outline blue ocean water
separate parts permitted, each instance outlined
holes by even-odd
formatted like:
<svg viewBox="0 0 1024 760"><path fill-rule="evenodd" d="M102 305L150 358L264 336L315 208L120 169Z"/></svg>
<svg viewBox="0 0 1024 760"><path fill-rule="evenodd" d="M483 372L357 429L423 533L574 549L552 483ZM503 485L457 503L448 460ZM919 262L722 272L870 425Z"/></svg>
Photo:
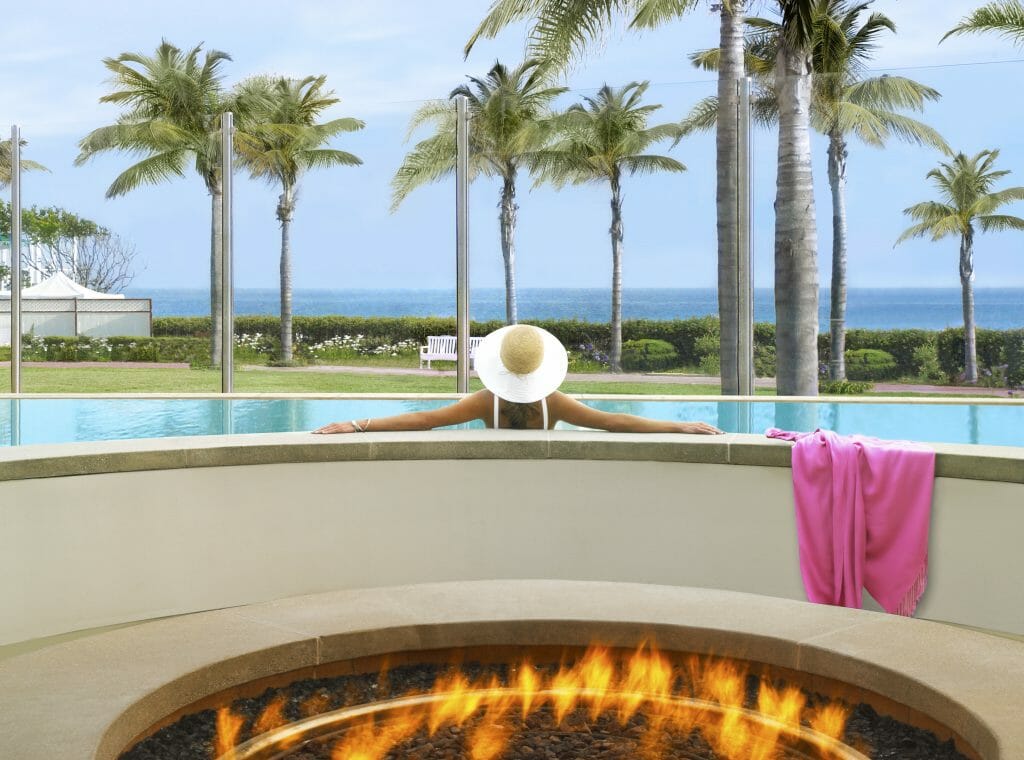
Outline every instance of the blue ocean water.
<svg viewBox="0 0 1024 760"><path fill-rule="evenodd" d="M940 329L962 324L960 289L852 289L848 291L847 319L848 327L881 329L892 328ZM425 290L365 289L331 290L300 289L293 293L293 312L300 315L397 316L453 316L456 310L454 290ZM608 289L523 288L519 292L519 319L577 319L602 323L610 319L610 297ZM623 294L623 318L662 320L717 314L717 297L714 289L626 289ZM995 329L1024 328L1024 288L978 288L976 292L976 320L980 327ZM184 289L130 288L127 295L153 298L153 316L191 316L209 314L209 294L205 289ZM279 312L278 290L238 288L235 293L235 315L273 315ZM504 290L500 288L480 288L470 291L470 313L474 320L504 319ZM755 294L755 321L774 322L773 290L759 288ZM819 324L822 331L828 328L829 293L821 290Z"/></svg>

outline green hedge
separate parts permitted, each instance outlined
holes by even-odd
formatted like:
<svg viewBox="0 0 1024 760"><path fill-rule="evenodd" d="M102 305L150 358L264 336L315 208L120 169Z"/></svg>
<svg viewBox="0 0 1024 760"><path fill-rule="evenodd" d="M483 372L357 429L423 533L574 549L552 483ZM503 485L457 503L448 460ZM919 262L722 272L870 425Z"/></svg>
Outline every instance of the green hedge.
<svg viewBox="0 0 1024 760"><path fill-rule="evenodd" d="M1024 388L1024 329L1007 331L1005 335L1005 356L1007 368L1006 373L1007 386L1011 388Z"/></svg>
<svg viewBox="0 0 1024 760"><path fill-rule="evenodd" d="M940 369L951 379L955 379L965 371L964 355L965 349L964 332L963 327L948 328L939 332L937 336L937 350ZM976 350L979 369L997 367L1005 363L1003 357L1005 331L1001 331L978 328L976 332Z"/></svg>
<svg viewBox="0 0 1024 760"><path fill-rule="evenodd" d="M863 329L848 329L846 335L846 352L867 349L875 349L884 351L892 356L896 363L896 376L917 376L920 372L920 353L916 359L915 354L919 349L935 345L936 332L918 329L873 330ZM829 333L821 333L819 337L818 345L820 362L827 365L831 359Z"/></svg>
<svg viewBox="0 0 1024 760"><path fill-rule="evenodd" d="M673 345L665 341L656 339L638 339L640 340L625 341L622 346L621 364L625 371L657 371L671 368L678 365L678 354Z"/></svg>
<svg viewBox="0 0 1024 760"><path fill-rule="evenodd" d="M189 337L153 337L117 336L105 338L44 336L24 336L22 356L26 361L117 361L209 364L209 340ZM4 347L3 359L10 360L10 347Z"/></svg>
<svg viewBox="0 0 1024 760"><path fill-rule="evenodd" d="M897 362L892 355L885 351L877 349L858 349L845 351L845 362L847 378L853 381L873 381L891 379L895 378L898 374Z"/></svg>
<svg viewBox="0 0 1024 760"><path fill-rule="evenodd" d="M952 380L963 371L963 328L951 328L939 332L916 329L875 330L853 329L847 330L846 347L848 351L872 349L889 353L895 362L894 376L916 377L925 372L934 375L936 364L943 375ZM455 319L451 317L397 317L295 316L294 333L308 346L339 336L360 335L393 343L402 340L414 340L424 344L428 335L455 334ZM628 320L623 323L623 341L660 340L670 343L677 352L679 365L696 366L700 364L708 336L718 335L718 318L709 316L679 320ZM549 330L571 350L589 344L606 353L611 345L609 324L569 320L540 320L532 323ZM178 336L209 338L209 317L160 317L153 320L153 336ZM978 361L982 368L997 367L1007 363L1006 331L978 329ZM759 375L768 376L774 368L775 324L759 323L754 326L755 354ZM257 333L274 338L279 334L279 319L272 316L243 316L235 319L236 335ZM483 335L503 325L502 321L472 322L472 335ZM829 335L824 333L819 336L819 361L827 365L829 358Z"/></svg>

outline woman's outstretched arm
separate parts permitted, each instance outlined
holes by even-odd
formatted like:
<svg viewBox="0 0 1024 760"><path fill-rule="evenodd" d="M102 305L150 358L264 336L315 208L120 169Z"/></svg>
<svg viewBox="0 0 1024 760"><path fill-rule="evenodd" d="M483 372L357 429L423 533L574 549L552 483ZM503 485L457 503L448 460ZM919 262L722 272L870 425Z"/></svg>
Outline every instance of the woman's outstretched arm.
<svg viewBox="0 0 1024 760"><path fill-rule="evenodd" d="M702 421L690 422L661 421L630 414L604 412L587 406L560 392L555 392L548 400L550 409L555 418L580 427L593 428L614 432L655 433L720 434L724 431Z"/></svg>
<svg viewBox="0 0 1024 760"><path fill-rule="evenodd" d="M343 421L331 423L313 431L317 434L328 434L362 432L406 431L425 430L468 422L475 419L483 419L488 411L487 399L490 395L481 390L450 405L438 409L419 412L412 412L387 417L373 418L361 418L351 421Z"/></svg>

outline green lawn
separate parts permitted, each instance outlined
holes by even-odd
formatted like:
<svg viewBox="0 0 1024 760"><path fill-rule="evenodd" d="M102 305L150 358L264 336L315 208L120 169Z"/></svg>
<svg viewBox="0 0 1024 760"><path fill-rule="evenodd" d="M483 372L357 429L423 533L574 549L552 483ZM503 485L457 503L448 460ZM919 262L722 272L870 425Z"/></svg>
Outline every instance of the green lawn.
<svg viewBox="0 0 1024 760"><path fill-rule="evenodd" d="M113 365L100 367L23 367L22 391L29 393L215 393L220 390L220 371L211 369L163 368L128 368ZM259 370L240 368L234 372L235 392L301 393L454 393L456 388L454 376L395 375L330 372L307 370ZM583 394L676 395L720 395L718 384L699 384L572 380L564 383L561 389L565 392ZM932 397L949 398L948 394L934 393L889 392L865 394L871 396ZM0 373L0 394L10 391L10 373L5 367ZM773 389L758 389L757 395L774 396ZM470 389L475 390L482 386L473 378ZM986 396L986 389L979 389L978 396Z"/></svg>

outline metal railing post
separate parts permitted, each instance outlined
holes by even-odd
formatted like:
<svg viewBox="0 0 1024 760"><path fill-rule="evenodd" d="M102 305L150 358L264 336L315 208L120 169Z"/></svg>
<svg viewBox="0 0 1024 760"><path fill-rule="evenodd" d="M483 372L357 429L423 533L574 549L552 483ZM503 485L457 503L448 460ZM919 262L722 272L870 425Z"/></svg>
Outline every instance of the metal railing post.
<svg viewBox="0 0 1024 760"><path fill-rule="evenodd" d="M737 310L738 314L737 357L738 395L749 396L754 394L753 293L753 254L751 162L752 158L751 101L751 77L737 79L738 91L737 136L738 140L737 181Z"/></svg>
<svg viewBox="0 0 1024 760"><path fill-rule="evenodd" d="M14 398L10 400L11 446L19 446L21 442L21 436L20 399Z"/></svg>
<svg viewBox="0 0 1024 760"><path fill-rule="evenodd" d="M470 326L469 320L468 199L469 173L469 125L468 98L464 95L457 95L455 99L457 120L456 141L457 154L456 159L456 277L457 323L456 327L457 361L457 393L469 393L469 358Z"/></svg>
<svg viewBox="0 0 1024 760"><path fill-rule="evenodd" d="M233 115L230 111L222 114L221 133L222 212L221 217L221 318L222 322L221 373L221 393L233 393L233 274L232 270L233 256L232 224L233 220Z"/></svg>
<svg viewBox="0 0 1024 760"><path fill-rule="evenodd" d="M20 128L13 124L11 131L11 261L10 273L11 281L10 317L11 335L11 380L10 384L12 393L21 393L21 364L22 342L21 313L21 236L22 232L21 203L21 187Z"/></svg>

